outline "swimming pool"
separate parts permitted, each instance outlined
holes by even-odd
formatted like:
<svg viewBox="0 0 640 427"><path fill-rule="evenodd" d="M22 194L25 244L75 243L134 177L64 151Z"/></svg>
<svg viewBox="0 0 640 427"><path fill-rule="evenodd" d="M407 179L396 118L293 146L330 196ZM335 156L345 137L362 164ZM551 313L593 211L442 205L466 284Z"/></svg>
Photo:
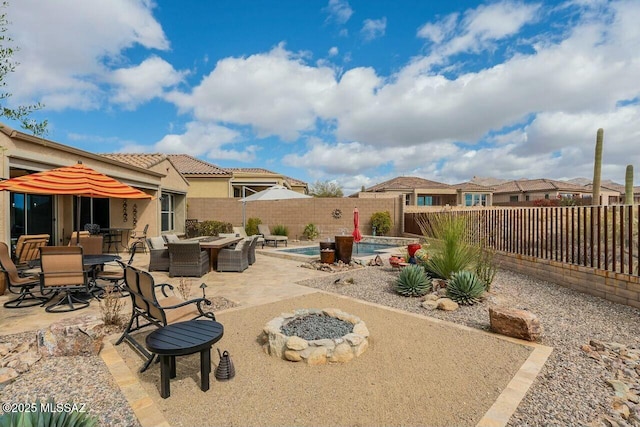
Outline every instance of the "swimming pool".
<svg viewBox="0 0 640 427"><path fill-rule="evenodd" d="M391 249L399 247L396 245L392 245L376 243L362 242L353 244L352 257L375 255L378 251ZM290 248L279 250L281 252L310 256L320 256L320 251L319 244L314 246L294 248Z"/></svg>

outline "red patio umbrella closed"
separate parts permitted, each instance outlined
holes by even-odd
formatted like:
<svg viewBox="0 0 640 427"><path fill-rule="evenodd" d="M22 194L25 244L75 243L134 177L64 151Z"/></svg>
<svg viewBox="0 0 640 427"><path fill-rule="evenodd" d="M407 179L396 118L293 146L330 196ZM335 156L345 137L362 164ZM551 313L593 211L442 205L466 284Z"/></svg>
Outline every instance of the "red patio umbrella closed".
<svg viewBox="0 0 640 427"><path fill-rule="evenodd" d="M352 234L354 238L354 242L358 243L362 240L362 236L360 231L359 228L359 212L357 207L355 208L354 209L354 230ZM357 244L356 247L356 253L358 249L358 248Z"/></svg>

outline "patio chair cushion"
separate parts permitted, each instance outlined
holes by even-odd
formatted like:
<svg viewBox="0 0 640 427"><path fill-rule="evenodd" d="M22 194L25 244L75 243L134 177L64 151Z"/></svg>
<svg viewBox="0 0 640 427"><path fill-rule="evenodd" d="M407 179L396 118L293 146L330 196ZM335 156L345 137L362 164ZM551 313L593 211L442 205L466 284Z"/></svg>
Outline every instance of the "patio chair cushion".
<svg viewBox="0 0 640 427"><path fill-rule="evenodd" d="M146 240L151 244L151 249L165 249L166 247L166 243L163 237L151 237Z"/></svg>
<svg viewBox="0 0 640 427"><path fill-rule="evenodd" d="M180 242L180 241L179 237L175 234L166 234L162 236L167 243L171 243Z"/></svg>

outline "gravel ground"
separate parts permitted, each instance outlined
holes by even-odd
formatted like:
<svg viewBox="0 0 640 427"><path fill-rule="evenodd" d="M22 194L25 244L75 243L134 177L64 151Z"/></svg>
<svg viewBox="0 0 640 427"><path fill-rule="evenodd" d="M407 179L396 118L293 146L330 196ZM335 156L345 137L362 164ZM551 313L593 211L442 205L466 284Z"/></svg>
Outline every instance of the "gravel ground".
<svg viewBox="0 0 640 427"><path fill-rule="evenodd" d="M493 283L490 295L484 302L470 307L462 307L455 312L428 311L420 306L421 299L401 297L393 291L393 284L399 273L384 267L373 267L304 281L300 284L344 295L485 330L489 329L488 306L497 305L529 310L537 315L545 329L540 343L554 347L552 354L534 383L509 422L509 426L533 426L602 425L601 421L605 415L616 418L624 425L623 420L612 411L613 391L604 381L612 376L605 368L585 355L580 348L592 339L608 342L615 342L631 346L640 344L640 310L607 301L509 271L499 271ZM349 278L353 278L354 284L343 284ZM337 278L345 279L335 284Z"/></svg>
<svg viewBox="0 0 640 427"><path fill-rule="evenodd" d="M408 311L422 314L484 330L489 328L488 307L494 304L529 310L538 316L544 328L541 343L554 347L554 351L510 421L509 426L534 426L599 425L605 415L615 416L612 410L613 392L604 380L611 376L604 367L583 353L580 347L593 339L633 346L640 345L640 310L607 301L509 271L499 271L493 284L491 294L483 303L470 307L462 307L454 312L428 311L420 306L420 299L399 296L393 290L393 283L398 273L385 267L372 267L305 281L301 284ZM107 426L119 425L138 426L131 410L99 357L62 357L41 360L27 373L0 392L2 402L31 402L38 398L54 397L57 401L87 403L89 410L100 417L100 425ZM214 301L214 311L232 306L227 300ZM25 339L24 334L1 337L2 342ZM337 278L354 278L354 284L334 284Z"/></svg>
<svg viewBox="0 0 640 427"><path fill-rule="evenodd" d="M0 402L5 403L33 403L38 399L45 401L51 397L58 403L74 402L79 405L84 404L89 413L98 417L100 426L127 426L136 427L140 425L124 396L121 392L100 356L68 356L43 358L13 382L0 391ZM19 334L0 336L0 342L18 343L35 340L35 332L28 332ZM236 306L236 304L224 298L215 297L211 298L212 304L207 310L217 311Z"/></svg>

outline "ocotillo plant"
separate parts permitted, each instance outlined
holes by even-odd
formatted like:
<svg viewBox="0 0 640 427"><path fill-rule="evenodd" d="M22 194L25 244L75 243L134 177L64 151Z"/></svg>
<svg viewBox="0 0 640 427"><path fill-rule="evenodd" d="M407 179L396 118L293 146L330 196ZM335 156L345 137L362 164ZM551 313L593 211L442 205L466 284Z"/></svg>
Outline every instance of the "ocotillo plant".
<svg viewBox="0 0 640 427"><path fill-rule="evenodd" d="M601 173L602 158L603 140L603 129L599 128L597 131L596 145L595 149L594 170L594 176L592 184L592 204L596 205L600 205L600 195Z"/></svg>
<svg viewBox="0 0 640 427"><path fill-rule="evenodd" d="M633 166L628 164L626 168L625 183L625 205L629 205L633 204Z"/></svg>

